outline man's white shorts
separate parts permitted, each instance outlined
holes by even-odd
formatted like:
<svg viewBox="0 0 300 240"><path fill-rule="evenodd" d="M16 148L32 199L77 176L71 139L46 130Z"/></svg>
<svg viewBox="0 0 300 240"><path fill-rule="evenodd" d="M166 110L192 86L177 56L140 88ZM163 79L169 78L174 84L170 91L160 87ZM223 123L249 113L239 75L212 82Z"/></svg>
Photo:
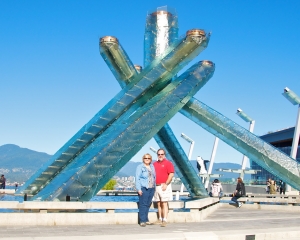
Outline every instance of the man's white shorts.
<svg viewBox="0 0 300 240"><path fill-rule="evenodd" d="M173 200L172 192L172 188L170 183L167 187L168 188L164 191L163 192L162 187L161 185L157 186L156 185L156 189L153 199L153 201L157 201L158 203L158 201L165 202Z"/></svg>

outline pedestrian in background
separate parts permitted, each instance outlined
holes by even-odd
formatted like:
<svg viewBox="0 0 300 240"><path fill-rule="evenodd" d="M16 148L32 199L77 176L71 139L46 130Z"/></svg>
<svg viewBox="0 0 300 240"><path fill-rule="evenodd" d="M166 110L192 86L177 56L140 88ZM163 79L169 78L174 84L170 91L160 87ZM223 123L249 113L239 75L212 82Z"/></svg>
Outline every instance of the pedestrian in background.
<svg viewBox="0 0 300 240"><path fill-rule="evenodd" d="M2 174L0 178L0 189L5 189L6 183L6 179L3 174Z"/></svg>
<svg viewBox="0 0 300 240"><path fill-rule="evenodd" d="M238 201L239 198L246 195L245 185L244 185L243 181L240 177L238 178L237 179L237 184L235 192L234 191L233 196L231 200L231 201L235 202L239 208L242 206L242 203Z"/></svg>
<svg viewBox="0 0 300 240"><path fill-rule="evenodd" d="M280 194L284 194L285 196L286 188L286 183L281 180L279 182Z"/></svg>
<svg viewBox="0 0 300 240"><path fill-rule="evenodd" d="M266 193L269 194L270 193L270 189L271 179L268 179L266 182Z"/></svg>
<svg viewBox="0 0 300 240"><path fill-rule="evenodd" d="M271 180L270 187L269 185L270 191L269 193L272 194L276 194L276 192L277 188L274 180Z"/></svg>
<svg viewBox="0 0 300 240"><path fill-rule="evenodd" d="M148 217L149 209L151 205L155 190L156 175L154 167L152 163L152 156L148 153L144 155L142 159L143 163L139 165L138 166L136 170L136 189L138 193L139 199L139 205L138 203L139 211L139 223L141 227L145 227L147 225L152 225L149 220Z"/></svg>
<svg viewBox="0 0 300 240"><path fill-rule="evenodd" d="M212 197L217 197L221 198L223 195L223 189L221 184L219 180L217 179L216 179L212 182L211 187L211 191L209 195Z"/></svg>

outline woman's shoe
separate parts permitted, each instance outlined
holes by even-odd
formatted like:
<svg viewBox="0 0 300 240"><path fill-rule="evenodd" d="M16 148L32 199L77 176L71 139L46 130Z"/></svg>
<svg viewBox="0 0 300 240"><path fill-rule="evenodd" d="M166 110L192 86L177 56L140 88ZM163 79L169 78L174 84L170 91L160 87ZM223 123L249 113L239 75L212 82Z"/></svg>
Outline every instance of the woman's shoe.
<svg viewBox="0 0 300 240"><path fill-rule="evenodd" d="M145 222L141 222L140 225L142 227L146 227L146 223Z"/></svg>
<svg viewBox="0 0 300 240"><path fill-rule="evenodd" d="M146 225L154 225L154 223L148 222L146 222Z"/></svg>

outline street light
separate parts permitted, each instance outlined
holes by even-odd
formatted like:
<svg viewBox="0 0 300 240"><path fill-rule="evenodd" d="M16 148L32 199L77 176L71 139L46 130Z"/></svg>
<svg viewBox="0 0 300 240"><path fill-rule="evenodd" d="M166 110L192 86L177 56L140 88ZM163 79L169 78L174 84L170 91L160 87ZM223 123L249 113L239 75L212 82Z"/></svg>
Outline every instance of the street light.
<svg viewBox="0 0 300 240"><path fill-rule="evenodd" d="M191 144L190 147L188 155L188 159L191 160L193 150L194 146L194 142L195 144L194 140L193 140L183 133L181 133L181 137Z"/></svg>
<svg viewBox="0 0 300 240"><path fill-rule="evenodd" d="M254 120L251 118L246 114L242 111L243 110L239 108L238 107L237 112L236 114L241 117L244 121L252 123L251 122Z"/></svg>
<svg viewBox="0 0 300 240"><path fill-rule="evenodd" d="M157 150L152 147L150 147L150 150L156 154L157 152Z"/></svg>
<svg viewBox="0 0 300 240"><path fill-rule="evenodd" d="M250 132L252 133L254 129L255 121L242 111L242 109L238 108L236 114L241 117L244 121L249 122L250 122L249 131ZM243 157L242 164L242 169L240 174L240 178L244 178L245 171L248 159L247 156L244 155Z"/></svg>
<svg viewBox="0 0 300 240"><path fill-rule="evenodd" d="M219 139L220 138L216 137L215 138L213 149L211 155L210 162L209 166L208 173L205 183L205 188L207 189L209 184L210 178L211 172L212 174L212 169L213 167L216 154L217 147L218 145Z"/></svg>
<svg viewBox="0 0 300 240"><path fill-rule="evenodd" d="M286 87L283 92L282 95L286 98L294 105L298 105L298 111L296 123L294 133L292 145L290 156L295 159L296 159L297 152L299 140L300 128L300 99L298 95L288 88Z"/></svg>
<svg viewBox="0 0 300 240"><path fill-rule="evenodd" d="M285 97L294 105L299 105L300 103L300 99L298 95L288 88L287 87L283 90L285 91L281 94Z"/></svg>
<svg viewBox="0 0 300 240"><path fill-rule="evenodd" d="M194 142L195 144L194 140L193 140L183 133L181 133L181 137L191 144L190 147L188 155L188 159L191 160L193 150L194 146ZM181 186L180 193L182 196L184 186L182 182Z"/></svg>

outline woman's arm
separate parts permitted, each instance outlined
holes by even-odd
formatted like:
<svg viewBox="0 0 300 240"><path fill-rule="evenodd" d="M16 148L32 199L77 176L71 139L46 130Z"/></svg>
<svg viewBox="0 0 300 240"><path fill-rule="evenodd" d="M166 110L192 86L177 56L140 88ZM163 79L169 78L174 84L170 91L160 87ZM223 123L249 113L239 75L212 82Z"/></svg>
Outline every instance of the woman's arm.
<svg viewBox="0 0 300 240"><path fill-rule="evenodd" d="M234 196L237 192L241 191L241 184L239 182L236 187L236 190L234 192Z"/></svg>
<svg viewBox="0 0 300 240"><path fill-rule="evenodd" d="M141 191L140 175L141 173L141 165L139 165L136 170L136 179L135 184L137 192L141 195L140 193Z"/></svg>

